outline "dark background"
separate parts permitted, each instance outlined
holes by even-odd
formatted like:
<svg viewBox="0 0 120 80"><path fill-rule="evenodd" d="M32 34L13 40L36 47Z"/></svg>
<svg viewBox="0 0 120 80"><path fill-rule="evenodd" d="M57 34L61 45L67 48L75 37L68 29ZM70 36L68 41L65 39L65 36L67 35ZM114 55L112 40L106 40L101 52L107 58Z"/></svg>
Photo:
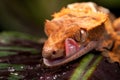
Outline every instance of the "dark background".
<svg viewBox="0 0 120 80"><path fill-rule="evenodd" d="M44 31L44 23L46 19L50 19L52 18L51 15L52 14L55 12L59 11L62 7L67 5L68 4L76 2L80 2L91 1L95 2L99 5L103 6L110 9L110 11L116 15L116 17L119 17L120 15L120 0L0 0L0 32L3 31L17 31L31 34L35 36L43 37L45 36Z"/></svg>

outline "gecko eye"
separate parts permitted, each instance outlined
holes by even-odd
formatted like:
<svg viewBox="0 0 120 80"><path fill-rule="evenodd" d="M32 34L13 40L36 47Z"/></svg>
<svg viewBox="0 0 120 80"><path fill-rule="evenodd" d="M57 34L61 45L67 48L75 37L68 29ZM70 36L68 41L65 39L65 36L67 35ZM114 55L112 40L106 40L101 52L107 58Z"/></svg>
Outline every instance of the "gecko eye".
<svg viewBox="0 0 120 80"><path fill-rule="evenodd" d="M83 29L80 30L81 36L80 35L81 39L81 42L85 42L88 36L88 33Z"/></svg>
<svg viewBox="0 0 120 80"><path fill-rule="evenodd" d="M80 31L76 32L76 35L75 33L74 38L77 42L81 42L82 43L86 41L88 34L86 31L87 30L81 29Z"/></svg>

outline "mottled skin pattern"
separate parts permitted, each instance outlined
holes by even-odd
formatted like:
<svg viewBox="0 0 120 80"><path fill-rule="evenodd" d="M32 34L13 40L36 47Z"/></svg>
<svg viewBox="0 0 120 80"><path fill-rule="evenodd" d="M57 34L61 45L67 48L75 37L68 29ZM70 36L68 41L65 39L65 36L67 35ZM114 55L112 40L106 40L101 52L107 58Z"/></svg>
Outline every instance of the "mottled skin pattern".
<svg viewBox="0 0 120 80"><path fill-rule="evenodd" d="M110 57L111 62L119 62L120 64L120 18L117 18L117 19L113 21L113 25L115 32L112 36L113 41L114 39L114 44L113 48L111 52L109 52L109 56L107 57ZM116 34L115 35L115 33L116 33Z"/></svg>
<svg viewBox="0 0 120 80"><path fill-rule="evenodd" d="M103 55L109 58L110 58L111 61L116 62L120 62L120 58L118 57L116 58L115 52L119 57L120 51L119 49L118 51L118 44L120 44L120 39L118 33L117 34L113 28L113 27L112 23L114 19L114 17L109 11L109 10L100 6L98 6L94 3L90 2L85 2L87 3L74 3L67 6L67 8L63 8L60 12L54 14L53 17L55 17L51 20L46 20L45 27L45 32L48 37L48 38L45 43L43 49L43 54L42 52L43 58L43 62L44 60L45 65L50 66L59 66L74 60L78 58L92 50L95 49L95 50L103 52ZM75 50L77 49L72 47L78 47L81 49L77 50ZM74 54L68 51L70 50L74 52ZM68 52L65 51L67 50ZM71 47L68 47L69 46Z"/></svg>

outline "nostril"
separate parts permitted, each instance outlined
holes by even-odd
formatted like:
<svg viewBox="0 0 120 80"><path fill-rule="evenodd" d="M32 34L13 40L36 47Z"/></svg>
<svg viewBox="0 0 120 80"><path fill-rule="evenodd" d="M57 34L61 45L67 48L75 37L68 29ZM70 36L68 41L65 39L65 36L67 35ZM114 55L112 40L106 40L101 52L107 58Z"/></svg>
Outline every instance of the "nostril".
<svg viewBox="0 0 120 80"><path fill-rule="evenodd" d="M47 51L49 50L45 51L45 49L42 54L43 57L47 59L55 59L57 56L57 52L52 50Z"/></svg>
<svg viewBox="0 0 120 80"><path fill-rule="evenodd" d="M56 50L49 50L45 51L47 50L43 50L42 56L47 59L55 59L60 58L64 56L63 50L59 50L55 51Z"/></svg>
<svg viewBox="0 0 120 80"><path fill-rule="evenodd" d="M51 54L56 55L56 51L52 51L54 52Z"/></svg>
<svg viewBox="0 0 120 80"><path fill-rule="evenodd" d="M64 51L62 50L56 50L58 51L53 51L51 54L52 59L56 59L59 58L64 57Z"/></svg>

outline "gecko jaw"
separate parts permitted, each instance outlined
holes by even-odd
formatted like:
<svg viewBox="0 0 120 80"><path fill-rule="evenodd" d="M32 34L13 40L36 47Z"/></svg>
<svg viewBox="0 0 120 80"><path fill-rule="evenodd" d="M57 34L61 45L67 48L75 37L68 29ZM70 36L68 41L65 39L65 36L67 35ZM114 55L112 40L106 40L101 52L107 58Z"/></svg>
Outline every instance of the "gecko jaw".
<svg viewBox="0 0 120 80"><path fill-rule="evenodd" d="M97 41L90 41L86 46L82 46L78 47L79 46L75 43L73 43L75 42L70 39L66 39L65 44L65 48L67 51L65 52L67 52L65 57L60 58L56 59L48 60L50 59L43 58L43 61L46 66L51 67L62 65L74 60L84 55L90 51L94 49L95 49L95 48L97 45ZM73 44L72 48L71 45L72 44ZM71 50L69 49L73 49L73 51ZM70 42L71 44L68 43Z"/></svg>

